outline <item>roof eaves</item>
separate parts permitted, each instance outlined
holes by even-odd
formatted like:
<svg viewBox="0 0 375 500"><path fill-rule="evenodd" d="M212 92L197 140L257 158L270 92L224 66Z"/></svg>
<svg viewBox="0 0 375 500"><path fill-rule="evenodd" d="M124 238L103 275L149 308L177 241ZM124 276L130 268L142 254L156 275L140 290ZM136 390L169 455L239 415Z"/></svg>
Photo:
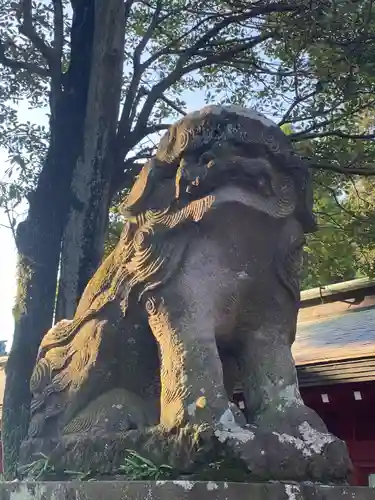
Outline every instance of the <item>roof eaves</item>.
<svg viewBox="0 0 375 500"><path fill-rule="evenodd" d="M301 291L301 302L333 296L337 294L349 293L355 291L372 287L375 287L375 279L365 278L361 278L353 280L319 287L307 290Z"/></svg>

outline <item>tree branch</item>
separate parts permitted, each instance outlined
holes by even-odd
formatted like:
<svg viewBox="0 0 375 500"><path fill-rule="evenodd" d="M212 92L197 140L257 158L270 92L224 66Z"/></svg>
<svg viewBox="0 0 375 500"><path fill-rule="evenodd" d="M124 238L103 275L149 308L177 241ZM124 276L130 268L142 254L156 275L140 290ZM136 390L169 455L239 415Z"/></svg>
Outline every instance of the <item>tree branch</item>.
<svg viewBox="0 0 375 500"><path fill-rule="evenodd" d="M155 124L149 126L144 129L143 133L143 137L168 129L172 124ZM162 94L159 99L163 101L170 107L181 115L185 116L187 113L184 109L180 107L171 100ZM141 87L135 99L135 103L138 104L141 97L146 95L150 92L144 87ZM131 113L130 118L131 124L135 117L135 107L134 105Z"/></svg>
<svg viewBox="0 0 375 500"><path fill-rule="evenodd" d="M152 146L150 147L145 147L129 158L124 160L121 166L115 173L112 179L111 184L111 197L112 199L115 195L126 187L129 187L133 181L135 176L139 173L145 162L154 156L156 147Z"/></svg>
<svg viewBox="0 0 375 500"><path fill-rule="evenodd" d="M278 126L280 126L284 124L289 122L289 118L292 111L300 104L304 102L315 95L316 95L316 90L315 90L304 96L297 96L296 98L285 113L281 120L278 124Z"/></svg>
<svg viewBox="0 0 375 500"><path fill-rule="evenodd" d="M132 143L135 139L139 134L141 129L145 128L152 109L155 103L163 93L166 90L184 75L203 68L210 65L220 63L224 63L227 59L232 58L234 54L242 52L249 49L270 38L274 35L270 33L266 33L255 37L254 37L252 41L244 44L239 44L238 46L231 49L193 63L184 67L182 66L186 61L186 56L181 56L174 69L170 74L151 89L138 118L137 123L132 132L133 138Z"/></svg>
<svg viewBox="0 0 375 500"><path fill-rule="evenodd" d="M370 217L366 216L366 217L356 214L352 211L343 206L339 199L338 198L337 194L334 188L325 184L321 183L319 184L329 191L333 197L335 202L339 209L351 217L358 220L363 223L368 223L371 219Z"/></svg>
<svg viewBox="0 0 375 500"><path fill-rule="evenodd" d="M220 20L204 33L193 45L182 52L177 61L174 70L162 80L152 87L139 114L137 122L131 133L129 119L143 72L161 53L165 53L165 48L141 64L139 60L140 48L145 47L145 39L154 29L159 17L159 11L155 11L145 36L136 49L137 56L133 58L134 71L132 80L129 86L118 129L117 142L119 156L123 155L126 149L134 147L141 132L146 128L150 114L155 103L163 94L166 90L183 76L187 74L213 64L222 63L227 60L232 62L235 54L241 53L274 36L273 32L264 33L254 37L250 40L236 46L232 46L221 52L213 54L208 57L185 66L189 59L195 56L200 56L199 49L206 50L210 40L214 39L217 35L231 24L235 25L261 15L265 15L275 12L292 12L302 8L299 2L287 1L258 6L252 6L247 12L218 14ZM129 139L126 146L121 143L128 134ZM160 0L157 5L160 5Z"/></svg>
<svg viewBox="0 0 375 500"><path fill-rule="evenodd" d="M319 117L321 118L335 111L342 105L342 101L339 101L332 106L319 113ZM310 120L312 118L310 113L310 115L308 116L304 116L297 118L293 119L293 124ZM286 122L288 123L292 123L292 122Z"/></svg>
<svg viewBox="0 0 375 500"><path fill-rule="evenodd" d="M230 25L245 21L259 16L277 12L291 12L299 9L298 4L291 5L291 2L287 2L283 3L281 2L276 4L272 3L262 6L251 8L249 12L241 12L234 15L229 15L216 24L201 37L191 48L187 49L181 59L185 62L201 48L204 48L209 42L212 39L220 33L224 29ZM180 65L178 61L176 65Z"/></svg>
<svg viewBox="0 0 375 500"><path fill-rule="evenodd" d="M150 102L153 100L150 107L146 102L144 108L148 109L149 114L155 101L155 96L151 96L153 90L159 85L163 92L181 76L195 70L217 62L222 62L225 58L229 58L237 52L242 52L272 37L274 34L262 34L243 44L238 46L206 58L202 61L194 63L184 69L184 65L192 56L197 55L200 48L204 48L210 40L219 34L220 32L231 24L239 23L258 16L272 13L273 12L292 12L301 8L300 4L288 2L272 4L254 7L250 9L250 12L242 12L226 16L224 19L217 23L210 29L193 45L182 52L176 64L175 70L152 89L149 95ZM149 58L144 64L148 66L157 59L160 55L165 54L165 48L163 50ZM143 120L146 117L142 116Z"/></svg>
<svg viewBox="0 0 375 500"><path fill-rule="evenodd" d="M47 77L50 76L50 71L35 64L24 61L15 60L6 56L4 43L0 40L0 61L3 65L16 71L25 70L43 77Z"/></svg>
<svg viewBox="0 0 375 500"><path fill-rule="evenodd" d="M148 42L152 36L159 21L159 18L162 6L162 0L157 0L157 3L149 25L143 37L134 50L133 57L133 75L127 91L126 97L121 114L118 127L117 139L121 140L131 129L130 117L132 113L132 109L138 104L138 100L136 98L137 93L145 67L141 63L141 56Z"/></svg>
<svg viewBox="0 0 375 500"><path fill-rule="evenodd" d="M183 75L203 68L212 64L225 63L227 59L234 56L234 55L248 50L274 36L274 33L267 33L260 35L256 36L250 41L246 43L240 44L234 47L229 50L218 53L204 59L191 64L187 66L183 69ZM179 74L176 70L170 74L173 74L175 79Z"/></svg>
<svg viewBox="0 0 375 500"><path fill-rule="evenodd" d="M174 47L179 44L179 42L185 39L192 33L196 30L203 24L209 20L217 18L215 13L209 16L202 19L196 24L194 25L176 39L172 40L167 46L151 55L144 63L144 67L147 68L160 57L164 55L171 54L179 54L181 55L185 53L185 50L174 50Z"/></svg>
<svg viewBox="0 0 375 500"><path fill-rule="evenodd" d="M141 63L141 56L147 44L150 40L159 22L162 22L163 19L159 19L162 7L162 0L157 0L156 6L154 11L149 25L143 37L139 43L136 47L134 51L133 62L134 65L139 66Z"/></svg>
<svg viewBox="0 0 375 500"><path fill-rule="evenodd" d="M151 134L166 130L172 125L170 124L155 124L149 126L144 129L144 137Z"/></svg>
<svg viewBox="0 0 375 500"><path fill-rule="evenodd" d="M171 100L162 94L159 98L160 100L164 101L167 105L178 113L184 116L186 116L187 112L182 108L176 104Z"/></svg>
<svg viewBox="0 0 375 500"><path fill-rule="evenodd" d="M292 134L289 136L293 142L293 140L305 140L326 137L330 137L332 136L352 140L364 140L375 141L375 134L350 134L339 131L328 131L326 132L320 132L303 135L299 135L295 139Z"/></svg>
<svg viewBox="0 0 375 500"><path fill-rule="evenodd" d="M124 161L122 168L117 170L115 174L112 178L110 190L110 195L111 199L119 192L123 190L131 185L134 179L139 173L143 167L143 163L136 162L136 158L140 159L143 157L135 155L135 156Z"/></svg>
<svg viewBox="0 0 375 500"><path fill-rule="evenodd" d="M350 179L352 186L356 193L356 197L361 201L364 203L368 203L368 201L363 198L360 194L357 187L355 180L352 178ZM375 218L374 221L375 223Z"/></svg>
<svg viewBox="0 0 375 500"><path fill-rule="evenodd" d="M39 50L46 60L52 68L55 56L54 49L45 43L45 42L37 33L33 25L32 14L32 0L22 0L20 7L23 21L19 29L20 33L24 35L31 41L35 48Z"/></svg>
<svg viewBox="0 0 375 500"><path fill-rule="evenodd" d="M337 166L330 164L319 164L309 163L309 167L316 170L331 171L339 174L346 175L358 175L367 177L371 176L375 176L375 165L370 168L359 168L343 167Z"/></svg>
<svg viewBox="0 0 375 500"><path fill-rule="evenodd" d="M365 109L366 109L375 104L375 99L370 101L365 104L367 105L356 107L356 108L345 113L345 112L338 116L310 126L306 130L294 133L289 136L290 139L294 141L297 140L304 140L306 135L315 130L325 126L328 126L341 120L342 118L351 116Z"/></svg>
<svg viewBox="0 0 375 500"><path fill-rule="evenodd" d="M254 73L280 77L281 78L285 78L299 76L307 78L312 78L312 73L306 70L297 69L299 70L287 71L273 70L263 66L268 63L259 60L251 62L251 67L255 70ZM238 59L230 63L230 66L242 71L249 71L249 59Z"/></svg>

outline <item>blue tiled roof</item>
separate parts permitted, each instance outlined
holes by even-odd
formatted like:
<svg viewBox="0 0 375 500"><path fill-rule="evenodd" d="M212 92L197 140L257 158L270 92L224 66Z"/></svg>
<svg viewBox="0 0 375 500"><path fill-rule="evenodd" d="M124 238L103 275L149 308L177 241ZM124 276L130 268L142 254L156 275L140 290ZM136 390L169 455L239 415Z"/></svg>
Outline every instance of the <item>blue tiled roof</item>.
<svg viewBox="0 0 375 500"><path fill-rule="evenodd" d="M343 359L351 359L371 356L375 356L375 307L367 309L357 310L344 313L340 315L309 322L304 322L298 325L296 342L293 347L293 353L297 365Z"/></svg>

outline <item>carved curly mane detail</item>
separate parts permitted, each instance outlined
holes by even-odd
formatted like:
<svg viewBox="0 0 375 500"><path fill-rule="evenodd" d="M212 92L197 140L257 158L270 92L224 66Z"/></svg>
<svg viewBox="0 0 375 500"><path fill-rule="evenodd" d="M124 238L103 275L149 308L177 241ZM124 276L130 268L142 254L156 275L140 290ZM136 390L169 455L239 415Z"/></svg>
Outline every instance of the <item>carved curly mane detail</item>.
<svg viewBox="0 0 375 500"><path fill-rule="evenodd" d="M55 408L53 395L71 390L81 382L87 370L95 361L94 357L100 347L100 336L93 337L91 330L87 330L86 339L81 338L85 332L84 325L100 317L101 311L112 302L118 301L123 317L126 315L130 293L135 290L138 300L147 291L165 283L180 263L189 238L189 233L186 229L186 223L198 222L211 207L215 198L211 195L204 198L194 201L180 210L173 211L168 209L163 212L148 211L137 217L135 221L126 224L119 242L115 250L106 260L88 285L83 295L73 321L64 320L60 322L46 334L41 343L38 358L30 383L33 399L31 407L32 418L29 432L31 436L39 435L44 425L44 419L50 417L55 417L65 409L60 403L60 408ZM44 407L44 418L38 412ZM183 225L185 231L178 231ZM178 238L174 237L177 230Z"/></svg>

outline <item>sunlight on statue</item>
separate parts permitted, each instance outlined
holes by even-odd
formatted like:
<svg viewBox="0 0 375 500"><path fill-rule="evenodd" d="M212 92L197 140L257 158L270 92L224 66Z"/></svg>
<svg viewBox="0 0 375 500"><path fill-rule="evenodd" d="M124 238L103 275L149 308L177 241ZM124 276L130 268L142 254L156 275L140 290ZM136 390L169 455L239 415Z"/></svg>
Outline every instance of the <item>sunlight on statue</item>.
<svg viewBox="0 0 375 500"><path fill-rule="evenodd" d="M121 208L125 222L121 239L112 254L105 260L87 286L73 319L59 322L43 337L30 386L33 395L29 436L22 446L23 462L42 450L62 468L111 472L130 448L159 463L167 463L182 473L199 472L206 460L226 463L220 477L231 479L231 461L241 465L242 480L304 480L344 482L351 468L345 444L327 432L324 422L301 400L291 348L295 336L299 299L299 276L305 233L315 231L311 182L306 164L295 154L287 137L273 122L254 111L235 106L209 106L188 115L173 125L161 140L156 155L143 168ZM235 384L243 388L247 411L243 412L231 401Z"/></svg>

